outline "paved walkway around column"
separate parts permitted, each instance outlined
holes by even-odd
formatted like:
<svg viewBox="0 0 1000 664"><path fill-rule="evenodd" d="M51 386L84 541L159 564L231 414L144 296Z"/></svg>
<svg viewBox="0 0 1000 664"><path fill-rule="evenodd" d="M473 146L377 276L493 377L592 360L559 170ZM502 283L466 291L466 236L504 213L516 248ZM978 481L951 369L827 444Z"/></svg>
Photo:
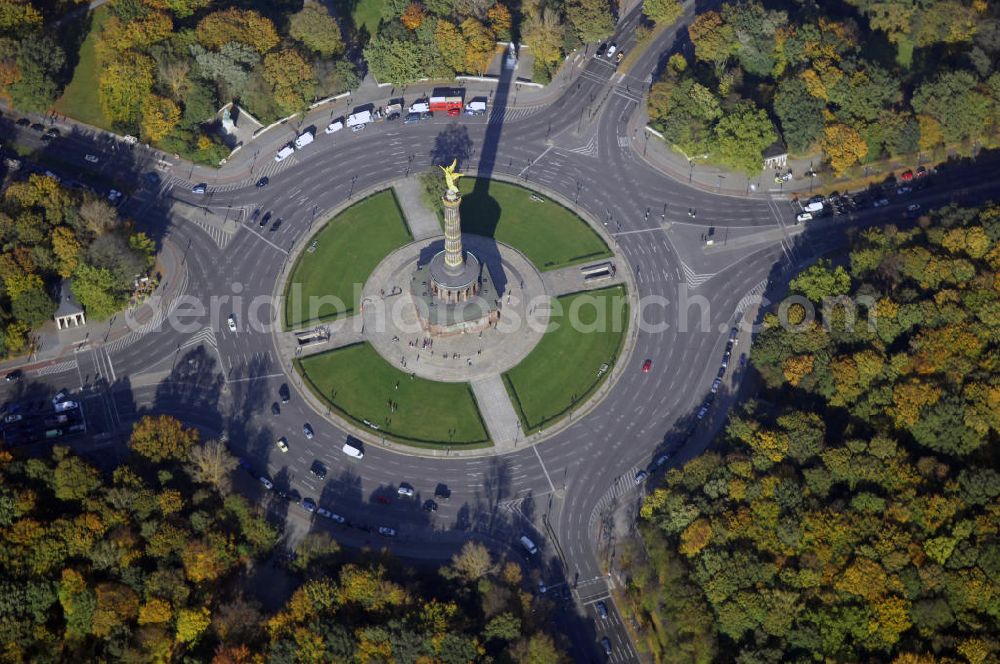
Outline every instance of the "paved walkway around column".
<svg viewBox="0 0 1000 664"><path fill-rule="evenodd" d="M514 447L519 436L520 422L499 373L487 376L483 376L471 382L471 386L481 414L489 434L495 445L495 453L500 454L511 451Z"/></svg>
<svg viewBox="0 0 1000 664"><path fill-rule="evenodd" d="M414 240L421 240L442 235L443 231L437 216L434 212L427 209L422 200L422 187L418 177L411 177L398 181L393 186L396 196Z"/></svg>

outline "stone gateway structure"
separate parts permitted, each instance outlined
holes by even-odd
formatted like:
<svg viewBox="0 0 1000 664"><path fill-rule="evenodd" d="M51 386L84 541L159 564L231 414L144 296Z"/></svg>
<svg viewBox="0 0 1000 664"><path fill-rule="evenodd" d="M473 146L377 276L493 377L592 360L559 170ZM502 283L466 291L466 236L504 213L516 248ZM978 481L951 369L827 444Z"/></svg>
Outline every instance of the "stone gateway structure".
<svg viewBox="0 0 1000 664"><path fill-rule="evenodd" d="M410 289L423 329L436 336L482 331L496 325L500 314L500 295L496 289L488 266L463 248L460 214L461 197L455 184L462 174L455 171L457 161L448 167L442 167L448 186L447 192L442 198L445 225L444 249L435 254L427 264L419 264L411 279Z"/></svg>

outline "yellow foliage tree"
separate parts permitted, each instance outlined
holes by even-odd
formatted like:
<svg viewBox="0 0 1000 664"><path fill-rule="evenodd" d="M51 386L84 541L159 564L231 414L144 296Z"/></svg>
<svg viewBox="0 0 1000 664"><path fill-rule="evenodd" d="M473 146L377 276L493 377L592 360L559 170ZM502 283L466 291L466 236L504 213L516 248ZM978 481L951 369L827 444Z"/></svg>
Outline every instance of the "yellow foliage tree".
<svg viewBox="0 0 1000 664"><path fill-rule="evenodd" d="M921 151L929 151L942 144L944 139L943 132L940 122L931 116L921 114L916 116L918 122L919 132L918 144Z"/></svg>
<svg viewBox="0 0 1000 664"><path fill-rule="evenodd" d="M710 543L712 534L712 529L710 524L706 518L699 518L694 521L685 528L681 535L681 542L678 550L683 554L689 557L696 555Z"/></svg>
<svg viewBox="0 0 1000 664"><path fill-rule="evenodd" d="M176 640L183 643L191 643L195 642L211 623L210 613L207 607L179 609L176 624Z"/></svg>
<svg viewBox="0 0 1000 664"><path fill-rule="evenodd" d="M920 409L927 405L931 405L937 402L941 395L940 388L924 383L916 378L909 381L897 384L893 387L892 400L892 406L888 409L890 414L899 426L906 427L912 426L919 418Z"/></svg>
<svg viewBox="0 0 1000 664"><path fill-rule="evenodd" d="M58 261L57 271L61 277L66 278L72 275L78 266L81 247L72 230L65 226L57 226L52 233L52 245L53 251Z"/></svg>
<svg viewBox="0 0 1000 664"><path fill-rule="evenodd" d="M782 368L785 379L793 386L797 386L804 377L812 372L814 363L814 356L809 354L791 356L785 359Z"/></svg>
<svg viewBox="0 0 1000 664"><path fill-rule="evenodd" d="M159 598L153 597L140 607L138 617L138 624L152 624L165 623L171 620L173 614L171 604L165 600Z"/></svg>
<svg viewBox="0 0 1000 664"><path fill-rule="evenodd" d="M157 143L169 134L180 120L181 112L177 104L171 100L151 93L142 103L141 112L141 128L142 136L152 143Z"/></svg>
<svg viewBox="0 0 1000 664"><path fill-rule="evenodd" d="M824 129L824 137L822 141L823 150L829 159L831 166L837 175L844 173L849 167L857 163L867 154L868 146L858 131L847 125L837 123L827 125Z"/></svg>
<svg viewBox="0 0 1000 664"><path fill-rule="evenodd" d="M235 41L250 46L259 52L264 53L277 46L280 40L277 32L272 22L255 11L230 8L207 15L198 24L195 31L198 41L207 48L217 50L227 43Z"/></svg>
<svg viewBox="0 0 1000 664"><path fill-rule="evenodd" d="M503 3L498 3L487 9L487 18L491 30L499 37L509 36L512 25L512 17L508 8Z"/></svg>

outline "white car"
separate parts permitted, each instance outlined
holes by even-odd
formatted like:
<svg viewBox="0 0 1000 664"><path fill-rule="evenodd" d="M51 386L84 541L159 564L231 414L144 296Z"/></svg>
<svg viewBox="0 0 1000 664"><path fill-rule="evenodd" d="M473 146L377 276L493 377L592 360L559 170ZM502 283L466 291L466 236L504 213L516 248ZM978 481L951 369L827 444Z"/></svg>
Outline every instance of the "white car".
<svg viewBox="0 0 1000 664"><path fill-rule="evenodd" d="M407 485L402 485L398 488L397 492L399 496L413 497L415 492L413 488Z"/></svg>
<svg viewBox="0 0 1000 664"><path fill-rule="evenodd" d="M344 125L342 121L338 120L331 123L324 130L326 134L332 134L339 131L343 129Z"/></svg>
<svg viewBox="0 0 1000 664"><path fill-rule="evenodd" d="M812 213L808 212L802 212L796 215L796 223L806 222L813 219Z"/></svg>
<svg viewBox="0 0 1000 664"><path fill-rule="evenodd" d="M273 489L273 484L267 477L261 476L259 479L260 483L265 487L265 489L269 491Z"/></svg>
<svg viewBox="0 0 1000 664"><path fill-rule="evenodd" d="M288 451L287 439L285 437L281 437L275 443L279 450L286 454Z"/></svg>
<svg viewBox="0 0 1000 664"><path fill-rule="evenodd" d="M378 528L378 534L388 537L394 537L396 534L396 530L390 527L382 526Z"/></svg>
<svg viewBox="0 0 1000 664"><path fill-rule="evenodd" d="M231 313L228 318L228 327L231 332L237 332L237 322L235 316Z"/></svg>
<svg viewBox="0 0 1000 664"><path fill-rule="evenodd" d="M99 163L99 159L96 155L89 154L85 155L85 157L86 162L94 163Z"/></svg>
<svg viewBox="0 0 1000 664"><path fill-rule="evenodd" d="M316 513L323 517L331 520L337 523L342 524L346 522L345 518L339 514L333 513L325 508L319 507Z"/></svg>
<svg viewBox="0 0 1000 664"><path fill-rule="evenodd" d="M606 53L606 58L607 56L610 60L617 50L617 45L613 43L611 44L610 44Z"/></svg>

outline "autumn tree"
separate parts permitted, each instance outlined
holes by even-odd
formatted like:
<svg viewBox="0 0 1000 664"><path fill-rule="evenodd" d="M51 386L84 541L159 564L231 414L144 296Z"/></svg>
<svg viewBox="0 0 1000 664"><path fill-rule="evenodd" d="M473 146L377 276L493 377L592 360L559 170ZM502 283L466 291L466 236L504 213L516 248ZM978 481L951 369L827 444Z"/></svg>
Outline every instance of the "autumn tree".
<svg viewBox="0 0 1000 664"><path fill-rule="evenodd" d="M263 64L263 78L271 85L275 101L282 113L290 114L303 110L313 98L315 85L312 68L296 51L285 50L266 54Z"/></svg>
<svg viewBox="0 0 1000 664"><path fill-rule="evenodd" d="M829 124L824 129L824 137L822 143L822 147L830 162L831 166L838 175L844 173L847 169L860 161L867 153L868 149L867 145L859 133L853 128L843 124Z"/></svg>
<svg viewBox="0 0 1000 664"><path fill-rule="evenodd" d="M613 26L608 4L600 0L569 0L565 7L566 16L580 38L584 42L595 42L605 38L613 32Z"/></svg>
<svg viewBox="0 0 1000 664"><path fill-rule="evenodd" d="M513 20L509 9L502 3L498 2L487 10L487 20L489 25L489 29L496 35L497 39L508 41L511 37L511 29Z"/></svg>
<svg viewBox="0 0 1000 664"><path fill-rule="evenodd" d="M683 12L683 7L681 3L676 0L646 0L643 4L643 12L653 21L658 24L670 24L677 20Z"/></svg>
<svg viewBox="0 0 1000 664"><path fill-rule="evenodd" d="M198 442L197 430L186 428L175 418L165 415L145 416L134 425L129 444L132 451L155 463L171 460L182 461L188 459L190 448Z"/></svg>
<svg viewBox="0 0 1000 664"><path fill-rule="evenodd" d="M169 99L152 94L145 98L141 105L141 129L143 137L153 143L157 143L170 133L180 120L181 112L177 104Z"/></svg>
<svg viewBox="0 0 1000 664"><path fill-rule="evenodd" d="M426 11L421 3L415 2L411 2L406 8L400 18L401 22L408 30L413 31L420 27L423 23L426 17Z"/></svg>
<svg viewBox="0 0 1000 664"><path fill-rule="evenodd" d="M134 122L139 118L143 103L150 94L154 81L155 62L148 56L136 52L115 57L103 64L98 80L98 96L104 116L113 122Z"/></svg>
<svg viewBox="0 0 1000 664"><path fill-rule="evenodd" d="M227 494L231 488L232 477L231 476L237 465L237 459L229 453L224 442L220 440L210 440L201 445L193 445L190 450L190 472L193 479L208 485L221 494Z"/></svg>
<svg viewBox="0 0 1000 664"><path fill-rule="evenodd" d="M255 11L230 8L209 14L200 20L196 27L195 33L199 43L208 49L217 50L229 42L237 42L248 45L260 53L266 53L278 45L280 39L272 22Z"/></svg>
<svg viewBox="0 0 1000 664"><path fill-rule="evenodd" d="M765 111L756 107L751 101L741 101L732 111L726 114L719 120L714 129L714 146L716 153L715 157L719 162L740 170L749 175L760 173L763 168L763 151L776 140L777 136Z"/></svg>
<svg viewBox="0 0 1000 664"><path fill-rule="evenodd" d="M488 550L483 545L473 541L469 541L463 547L459 553L452 557L452 566L460 577L468 582L474 582L484 575L492 568L493 562Z"/></svg>

